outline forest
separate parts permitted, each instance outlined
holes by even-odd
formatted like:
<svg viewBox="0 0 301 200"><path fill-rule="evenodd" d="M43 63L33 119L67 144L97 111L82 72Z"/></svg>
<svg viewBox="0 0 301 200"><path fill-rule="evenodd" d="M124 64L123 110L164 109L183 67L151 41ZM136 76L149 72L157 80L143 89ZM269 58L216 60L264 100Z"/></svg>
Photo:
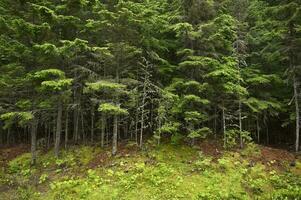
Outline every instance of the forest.
<svg viewBox="0 0 301 200"><path fill-rule="evenodd" d="M301 200L300 108L301 104L301 0L0 0L0 199L157 199L193 199L200 200L257 199Z"/></svg>

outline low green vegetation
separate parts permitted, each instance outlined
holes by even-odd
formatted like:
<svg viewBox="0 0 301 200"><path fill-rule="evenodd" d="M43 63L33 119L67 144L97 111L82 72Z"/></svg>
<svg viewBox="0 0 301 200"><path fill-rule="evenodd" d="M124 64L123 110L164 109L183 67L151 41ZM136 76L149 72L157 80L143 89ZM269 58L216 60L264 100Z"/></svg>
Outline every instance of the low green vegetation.
<svg viewBox="0 0 301 200"><path fill-rule="evenodd" d="M109 148L105 151L97 147L90 147L84 146L71 148L67 151L63 151L61 159L55 159L52 152L38 154L41 158L35 167L30 166L30 155L26 153L10 161L5 169L0 174L0 189L8 188L0 193L0 199L46 199L61 200L84 199L115 200L142 199L148 200L191 199L200 200L211 199L215 200L240 199L276 199L301 199L301 163L297 161L294 167L283 164L286 168L282 170L271 167L274 161L266 163L257 162L251 159L259 157L260 151L258 145L250 145L240 152L230 151L225 151L218 157L207 155L199 149L186 146L174 145L163 145L156 148L149 144L145 150L136 152L132 147L125 147L121 153L112 158Z"/></svg>

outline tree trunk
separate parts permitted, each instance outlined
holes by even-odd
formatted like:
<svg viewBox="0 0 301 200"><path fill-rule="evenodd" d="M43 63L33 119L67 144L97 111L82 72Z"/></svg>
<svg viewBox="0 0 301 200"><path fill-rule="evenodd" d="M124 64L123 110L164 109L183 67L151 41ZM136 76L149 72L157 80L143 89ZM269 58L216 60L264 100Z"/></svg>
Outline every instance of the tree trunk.
<svg viewBox="0 0 301 200"><path fill-rule="evenodd" d="M0 126L0 146L4 145L3 138L3 128L4 127Z"/></svg>
<svg viewBox="0 0 301 200"><path fill-rule="evenodd" d="M55 144L55 155L58 159L59 154L60 140L62 129L62 116L63 106L61 100L59 100L58 105L57 121L56 125L56 129Z"/></svg>
<svg viewBox="0 0 301 200"><path fill-rule="evenodd" d="M32 123L31 124L31 156L32 154L31 160L31 164L34 165L36 164L37 154L36 156L37 142L37 129L38 123L36 119L33 119Z"/></svg>
<svg viewBox="0 0 301 200"><path fill-rule="evenodd" d="M138 122L139 124L138 119L138 110L136 111L135 126L135 139L137 146L138 144ZM138 109L138 106L137 107Z"/></svg>
<svg viewBox="0 0 301 200"><path fill-rule="evenodd" d="M144 81L143 94L142 105L141 110L142 108L141 113L141 125L140 136L140 140L139 145L141 149L143 144L143 139L144 123L144 110L146 95L146 84ZM146 81L146 77L145 75L145 79Z"/></svg>
<svg viewBox="0 0 301 200"><path fill-rule="evenodd" d="M225 109L223 106L222 111L222 125L223 129L224 141L224 145L225 147L227 142L226 133L226 129L225 114Z"/></svg>
<svg viewBox="0 0 301 200"><path fill-rule="evenodd" d="M91 114L91 143L95 142L94 141L94 107L92 107Z"/></svg>
<svg viewBox="0 0 301 200"><path fill-rule="evenodd" d="M81 91L80 93L81 89L80 88L76 88L78 89L75 89L74 94L74 101L76 106L75 107L73 114L73 139L75 143L79 140L79 123L80 111L81 95Z"/></svg>
<svg viewBox="0 0 301 200"><path fill-rule="evenodd" d="M267 136L266 140L268 146L269 144L269 128L267 124L266 131L266 138Z"/></svg>
<svg viewBox="0 0 301 200"><path fill-rule="evenodd" d="M77 107L76 107L73 114L73 138L74 142L77 142L78 140L78 133L79 119L78 114L79 112Z"/></svg>
<svg viewBox="0 0 301 200"><path fill-rule="evenodd" d="M112 146L112 154L113 156L116 155L117 151L117 145L118 129L118 117L116 114L114 117L114 124L113 131Z"/></svg>
<svg viewBox="0 0 301 200"><path fill-rule="evenodd" d="M144 113L143 115L144 109L142 108L141 124L141 125L140 134L140 136L139 147L142 148L143 142L143 137L144 123Z"/></svg>
<svg viewBox="0 0 301 200"><path fill-rule="evenodd" d="M47 149L51 148L50 147L51 133L51 126L49 123L47 133Z"/></svg>
<svg viewBox="0 0 301 200"><path fill-rule="evenodd" d="M102 114L101 119L101 124L102 122L101 127L101 146L103 149L104 145L105 129L106 122L104 114Z"/></svg>
<svg viewBox="0 0 301 200"><path fill-rule="evenodd" d="M68 132L69 118L68 110L66 110L66 115L65 130L65 149L67 149L68 141Z"/></svg>
<svg viewBox="0 0 301 200"><path fill-rule="evenodd" d="M299 97L298 88L298 84L299 84L297 79L295 74L294 77L294 89L295 103L296 119L296 138L295 149L297 153L299 150L299 145L300 129L300 115L299 104L298 99L299 101L298 95Z"/></svg>
<svg viewBox="0 0 301 200"><path fill-rule="evenodd" d="M11 145L10 144L11 132L11 128L8 128L7 133L7 146Z"/></svg>
<svg viewBox="0 0 301 200"><path fill-rule="evenodd" d="M158 138L157 145L159 146L160 145L161 135L161 129L162 123L160 118L158 123L159 127L158 134Z"/></svg>
<svg viewBox="0 0 301 200"><path fill-rule="evenodd" d="M81 111L81 131L84 144L86 144L87 140L86 137L86 133L84 129L84 124L83 111Z"/></svg>
<svg viewBox="0 0 301 200"><path fill-rule="evenodd" d="M53 129L53 133L52 137L53 143L55 143L56 131L56 120L54 116Z"/></svg>
<svg viewBox="0 0 301 200"><path fill-rule="evenodd" d="M214 136L216 140L217 134L217 109L215 105L214 110Z"/></svg>
<svg viewBox="0 0 301 200"><path fill-rule="evenodd" d="M240 148L243 148L244 144L243 144L242 129L242 115L241 111L242 113L241 108L241 100L239 100L239 124L240 138Z"/></svg>
<svg viewBox="0 0 301 200"><path fill-rule="evenodd" d="M260 131L259 120L258 115L256 120L257 134L257 141L259 145L260 142Z"/></svg>

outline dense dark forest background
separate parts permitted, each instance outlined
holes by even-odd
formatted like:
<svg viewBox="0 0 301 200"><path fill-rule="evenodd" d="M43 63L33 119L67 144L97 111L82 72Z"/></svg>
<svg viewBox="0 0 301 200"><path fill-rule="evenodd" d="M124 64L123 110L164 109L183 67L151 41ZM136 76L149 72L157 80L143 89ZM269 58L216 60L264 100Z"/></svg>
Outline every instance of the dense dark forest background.
<svg viewBox="0 0 301 200"><path fill-rule="evenodd" d="M252 140L265 145L280 145L299 151L300 112L301 46L301 0L132 0L0 0L0 108L1 118L0 145L31 144L34 163L36 148L55 148L55 154L59 157L59 149L73 144L98 144L102 146L113 145L112 153L116 155L118 141L132 141L143 148L143 143L152 138L157 144L162 141L194 143L206 137L222 138L226 148L239 144L242 148L245 143Z"/></svg>

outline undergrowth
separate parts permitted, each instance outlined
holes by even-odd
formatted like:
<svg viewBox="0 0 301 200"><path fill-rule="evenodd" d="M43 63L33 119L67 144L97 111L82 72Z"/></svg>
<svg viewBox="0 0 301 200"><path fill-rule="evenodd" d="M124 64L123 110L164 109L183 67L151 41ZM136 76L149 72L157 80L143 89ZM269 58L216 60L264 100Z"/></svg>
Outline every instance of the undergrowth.
<svg viewBox="0 0 301 200"><path fill-rule="evenodd" d="M253 163L247 158L258 156L259 149L256 145L252 144L239 153L227 151L218 159L204 154L200 150L184 146L166 145L139 152L131 156L124 156L110 157L106 163L97 167L91 168L90 163L97 155L105 153L97 147L77 147L67 151L63 151L60 159L54 159L51 151L46 154L39 154L39 161L36 167L30 167L30 154L24 154L9 162L7 169L0 171L0 187L8 186L5 192L0 194L0 199L36 199L71 200L75 199L124 200L138 200L142 199L149 200L189 199L202 200L230 200L266 199L278 200L287 199L301 199L301 179L299 175L299 161L294 168L288 168L286 172L278 172L268 169L261 163Z"/></svg>

